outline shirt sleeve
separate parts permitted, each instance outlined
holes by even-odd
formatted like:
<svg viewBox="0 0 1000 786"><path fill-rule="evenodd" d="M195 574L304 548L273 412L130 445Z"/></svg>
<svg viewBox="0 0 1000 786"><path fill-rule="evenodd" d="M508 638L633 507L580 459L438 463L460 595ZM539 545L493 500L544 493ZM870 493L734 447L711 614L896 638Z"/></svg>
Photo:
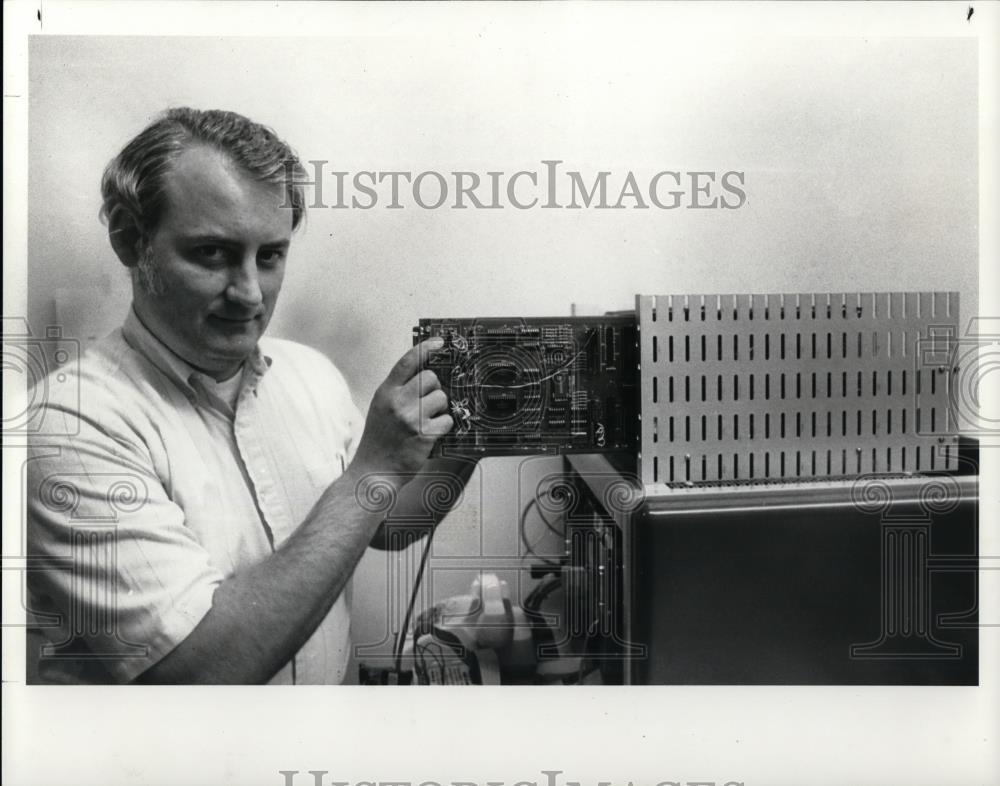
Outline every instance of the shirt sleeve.
<svg viewBox="0 0 1000 786"><path fill-rule="evenodd" d="M348 383L340 370L327 356L315 350L310 350L314 357L316 363L321 363L326 369L325 381L321 388L321 394L318 398L325 408L325 417L336 433L345 435L342 447L346 466L352 462L358 448L365 427L365 416L354 402Z"/></svg>
<svg viewBox="0 0 1000 786"><path fill-rule="evenodd" d="M29 598L36 608L52 610L54 619L45 630L49 644L39 653L27 653L39 660L39 673L59 672L61 663L78 672L81 660L89 665L84 674L103 674L104 681L129 682L153 665L185 639L211 608L213 596L223 577L185 524L185 512L171 500L155 472L145 445L127 426L110 418L86 419L74 412L54 408L46 416L74 422L67 436L31 441L26 472L28 554L42 567L28 572Z"/></svg>
<svg viewBox="0 0 1000 786"><path fill-rule="evenodd" d="M355 455L363 433L365 424L365 418L353 401L348 391L347 396L347 404L350 414L349 425L350 431L350 435L345 452L347 466L353 461Z"/></svg>

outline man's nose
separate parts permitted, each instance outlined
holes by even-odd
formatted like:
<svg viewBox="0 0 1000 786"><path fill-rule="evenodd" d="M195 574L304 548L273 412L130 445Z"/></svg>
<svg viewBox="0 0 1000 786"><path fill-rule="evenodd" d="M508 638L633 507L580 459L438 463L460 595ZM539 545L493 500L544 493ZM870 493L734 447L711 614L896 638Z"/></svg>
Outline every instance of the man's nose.
<svg viewBox="0 0 1000 786"><path fill-rule="evenodd" d="M226 291L227 298L236 303L248 308L258 307L263 301L262 291L260 287L255 256L243 260L242 264L233 270L230 282Z"/></svg>

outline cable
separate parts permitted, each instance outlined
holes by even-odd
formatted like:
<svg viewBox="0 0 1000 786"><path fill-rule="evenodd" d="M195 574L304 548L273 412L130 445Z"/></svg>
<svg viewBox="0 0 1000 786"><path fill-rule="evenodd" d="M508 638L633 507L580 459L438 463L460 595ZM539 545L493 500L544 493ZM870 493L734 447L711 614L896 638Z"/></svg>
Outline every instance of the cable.
<svg viewBox="0 0 1000 786"><path fill-rule="evenodd" d="M538 612L542 604L554 591L562 586L563 581L561 575L556 574L541 582L532 589L522 604L522 608L526 614L534 614Z"/></svg>
<svg viewBox="0 0 1000 786"><path fill-rule="evenodd" d="M421 676L421 672L426 676L427 670L427 666L425 657L426 647L420 646L419 648L415 643L414 648L414 670L416 673L418 681Z"/></svg>
<svg viewBox="0 0 1000 786"><path fill-rule="evenodd" d="M552 533L561 537L565 537L565 529L559 529L542 513L542 509L536 506L536 512L538 513L539 517L546 526ZM544 492L547 495L552 496L552 491L549 489Z"/></svg>
<svg viewBox="0 0 1000 786"><path fill-rule="evenodd" d="M556 569L561 569L562 565L537 554L527 538L527 534L525 525L527 516L532 507L538 505L538 498L534 497L523 508L520 516L519 525L519 535L526 552L525 556L530 555L539 560L548 567ZM540 517L548 524L546 519L539 513Z"/></svg>
<svg viewBox="0 0 1000 786"><path fill-rule="evenodd" d="M588 626L583 643L583 652L580 657L580 661L577 672L577 684L581 683L583 679L590 675L594 671L600 669L600 664L592 664L589 669L585 669L587 658L590 648L590 644L592 640L591 634L596 628L599 623L599 618L595 618L593 622Z"/></svg>
<svg viewBox="0 0 1000 786"><path fill-rule="evenodd" d="M446 665L442 655L442 650L440 645L435 641L431 641L437 647L436 651L432 650L427 644L420 644L414 643L415 650L415 654L419 653L419 662L423 671L423 679L428 685L430 682L430 672L427 665L426 654L429 650L443 684L445 680L445 671Z"/></svg>
<svg viewBox="0 0 1000 786"><path fill-rule="evenodd" d="M418 628L417 621L414 621L412 634L413 646L414 651L416 651L418 639ZM403 638L404 644L400 651L405 648L406 626L404 625L401 634ZM434 625L432 621L431 625L431 632L433 636ZM413 604L413 600L411 597L411 607ZM416 591L416 585L414 591L414 598ZM432 610L432 620L434 615ZM419 581L419 575L418 577L418 583Z"/></svg>
<svg viewBox="0 0 1000 786"><path fill-rule="evenodd" d="M402 626L396 637L395 669L398 674L401 670L402 655L405 644L406 633L415 603L424 570L430 551L430 547L434 533L434 528L427 535L418 569ZM416 636L414 636L414 644L416 641Z"/></svg>

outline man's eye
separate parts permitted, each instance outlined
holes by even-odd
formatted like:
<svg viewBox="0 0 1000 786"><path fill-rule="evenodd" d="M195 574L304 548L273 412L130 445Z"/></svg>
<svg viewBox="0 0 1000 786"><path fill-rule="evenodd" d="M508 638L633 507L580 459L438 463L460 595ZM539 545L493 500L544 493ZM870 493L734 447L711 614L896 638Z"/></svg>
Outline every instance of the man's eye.
<svg viewBox="0 0 1000 786"><path fill-rule="evenodd" d="M200 258L207 261L222 261L225 257L225 251L221 246L211 245L205 245L197 248L197 253Z"/></svg>
<svg viewBox="0 0 1000 786"><path fill-rule="evenodd" d="M262 249L258 255L258 260L261 264L268 265L276 265L284 258L285 254L283 250L277 249Z"/></svg>

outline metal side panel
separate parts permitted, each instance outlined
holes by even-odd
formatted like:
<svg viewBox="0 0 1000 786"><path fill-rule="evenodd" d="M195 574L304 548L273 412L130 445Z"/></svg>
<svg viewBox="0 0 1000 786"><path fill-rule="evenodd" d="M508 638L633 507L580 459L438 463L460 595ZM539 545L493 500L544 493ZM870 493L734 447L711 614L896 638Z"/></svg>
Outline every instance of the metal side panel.
<svg viewBox="0 0 1000 786"><path fill-rule="evenodd" d="M659 493L673 484L751 480L792 480L951 470L957 465L957 436L949 401L955 374L952 357L959 326L959 297L957 292L895 292L762 295L694 295L636 296L640 333L641 479L647 489Z"/></svg>

